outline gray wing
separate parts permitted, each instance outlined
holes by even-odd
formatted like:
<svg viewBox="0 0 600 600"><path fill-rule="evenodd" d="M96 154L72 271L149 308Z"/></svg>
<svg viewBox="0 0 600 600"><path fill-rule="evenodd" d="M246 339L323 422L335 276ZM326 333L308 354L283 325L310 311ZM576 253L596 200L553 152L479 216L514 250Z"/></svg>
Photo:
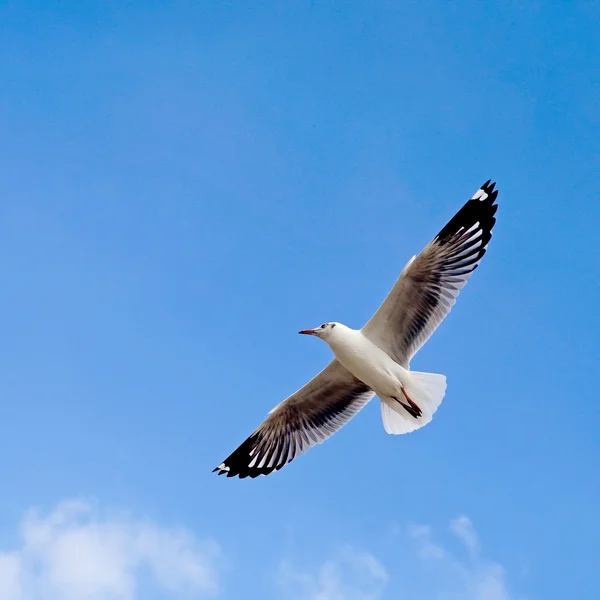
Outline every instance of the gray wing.
<svg viewBox="0 0 600 600"><path fill-rule="evenodd" d="M360 411L374 397L374 392L345 369L335 358L328 366L302 388L275 407L269 414L268 418L226 459L213 472L217 471L219 475L225 474L229 477L239 476L241 478L265 475L280 469L299 455L315 445L324 442Z"/></svg>
<svg viewBox="0 0 600 600"><path fill-rule="evenodd" d="M385 350L400 364L406 367L412 357L428 339L452 308L460 291L478 265L486 250L495 221L497 191L493 191L495 184L487 181L423 250L417 257L413 257L405 267L390 293L377 311L361 330L365 336Z"/></svg>

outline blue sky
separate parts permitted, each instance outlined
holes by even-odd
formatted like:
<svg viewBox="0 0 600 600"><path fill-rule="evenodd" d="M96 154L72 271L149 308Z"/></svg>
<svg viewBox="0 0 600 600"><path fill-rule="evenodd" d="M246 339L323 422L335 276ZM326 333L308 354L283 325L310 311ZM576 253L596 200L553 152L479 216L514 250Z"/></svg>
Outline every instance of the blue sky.
<svg viewBox="0 0 600 600"><path fill-rule="evenodd" d="M0 223L1 331L0 592L8 600L119 599L193 597L319 600L427 599L486 600L598 598L597 541L600 537L600 412L597 405L600 134L598 4L593 2L129 2L4 2L0 7ZM327 345L297 335L297 331L333 319L359 328L378 306L403 267L488 177L498 182L500 209L488 253L445 322L413 361L413 368L447 374L449 392L430 426L404 437L386 436L374 402L335 436L272 476L250 481L218 479L210 471L248 435L272 407L324 367L330 356Z"/></svg>

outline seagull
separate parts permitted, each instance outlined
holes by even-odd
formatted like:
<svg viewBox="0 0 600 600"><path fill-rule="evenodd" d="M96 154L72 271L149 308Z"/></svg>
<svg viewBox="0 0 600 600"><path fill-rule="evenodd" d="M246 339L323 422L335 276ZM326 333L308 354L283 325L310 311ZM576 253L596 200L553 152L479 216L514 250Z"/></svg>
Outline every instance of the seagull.
<svg viewBox="0 0 600 600"><path fill-rule="evenodd" d="M252 478L279 470L299 455L329 438L358 413L376 394L379 398L384 429L389 434L406 434L428 424L444 398L447 378L440 374L411 371L409 365L410 361L450 311L460 291L479 264L489 243L497 209L495 184L488 179L424 249L409 260L387 297L369 321L358 331L338 322L327 322L314 329L303 330L298 333L320 338L330 346L335 357L327 367L300 389L272 409L261 425L227 458L212 471L228 477Z"/></svg>

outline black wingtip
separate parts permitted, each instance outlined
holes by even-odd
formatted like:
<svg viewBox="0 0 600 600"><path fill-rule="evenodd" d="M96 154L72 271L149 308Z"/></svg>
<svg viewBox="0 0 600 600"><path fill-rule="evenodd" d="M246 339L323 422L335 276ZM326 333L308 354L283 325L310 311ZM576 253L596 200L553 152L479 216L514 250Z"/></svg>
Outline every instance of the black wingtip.
<svg viewBox="0 0 600 600"><path fill-rule="evenodd" d="M217 475L222 476L220 475L228 474L228 471L230 471L226 468L222 468L222 465L226 467L228 466L223 463L221 463L221 465L218 466L213 469L212 472L213 473L217 472Z"/></svg>
<svg viewBox="0 0 600 600"><path fill-rule="evenodd" d="M496 185L496 182L492 182L490 178L479 188L489 196L484 200L490 204L494 203L498 195L498 191L494 189Z"/></svg>
<svg viewBox="0 0 600 600"><path fill-rule="evenodd" d="M255 432L248 438L228 457L212 472L218 471L218 475L225 475L229 478L236 477L243 479L247 477L254 478L260 475L266 475L281 468L285 463L268 467L250 466L252 462L252 452L258 440L258 434Z"/></svg>
<svg viewBox="0 0 600 600"><path fill-rule="evenodd" d="M495 204L498 194L498 190L494 189L496 184L489 179L485 182L437 235L436 239L442 243L444 243L461 230L466 230L473 225L478 222L483 232L482 243L485 248L491 237L491 231L496 221L494 216L499 205Z"/></svg>
<svg viewBox="0 0 600 600"><path fill-rule="evenodd" d="M486 193L490 193L494 191L494 188L496 184L496 182L491 182L491 180L488 180L482 187L482 188Z"/></svg>

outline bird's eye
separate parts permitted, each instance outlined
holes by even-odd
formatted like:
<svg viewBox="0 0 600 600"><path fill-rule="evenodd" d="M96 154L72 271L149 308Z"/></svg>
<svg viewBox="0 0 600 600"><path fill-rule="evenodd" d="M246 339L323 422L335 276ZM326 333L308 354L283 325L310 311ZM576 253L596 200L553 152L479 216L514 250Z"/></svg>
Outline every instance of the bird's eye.
<svg viewBox="0 0 600 600"><path fill-rule="evenodd" d="M321 328L324 328L328 325L326 324L327 323L323 324L322 323Z"/></svg>

